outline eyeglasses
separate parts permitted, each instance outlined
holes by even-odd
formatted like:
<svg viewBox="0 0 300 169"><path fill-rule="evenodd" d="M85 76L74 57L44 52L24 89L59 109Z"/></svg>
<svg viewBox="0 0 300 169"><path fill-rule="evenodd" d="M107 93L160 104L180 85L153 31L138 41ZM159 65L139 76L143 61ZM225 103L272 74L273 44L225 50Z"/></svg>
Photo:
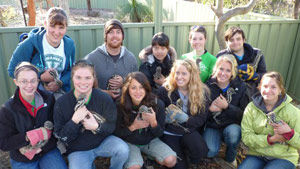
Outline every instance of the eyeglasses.
<svg viewBox="0 0 300 169"><path fill-rule="evenodd" d="M94 68L94 65L88 60L84 60L83 59L76 61L74 64L74 66L80 65L84 66L82 65L86 65Z"/></svg>
<svg viewBox="0 0 300 169"><path fill-rule="evenodd" d="M21 80L17 82L20 83L21 85L25 85L24 86L29 84L30 83L32 85L36 85L39 81L39 79L33 79L29 81L25 80Z"/></svg>

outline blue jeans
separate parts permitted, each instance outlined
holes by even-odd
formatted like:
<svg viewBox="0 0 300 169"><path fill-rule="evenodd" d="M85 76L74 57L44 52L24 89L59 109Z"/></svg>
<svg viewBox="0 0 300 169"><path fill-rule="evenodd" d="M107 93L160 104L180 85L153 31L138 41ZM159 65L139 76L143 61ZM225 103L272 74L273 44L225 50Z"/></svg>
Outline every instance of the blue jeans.
<svg viewBox="0 0 300 169"><path fill-rule="evenodd" d="M281 159L275 159L269 160L263 157L248 155L247 155L246 159L239 165L238 169L295 169L295 168L294 164L287 160Z"/></svg>
<svg viewBox="0 0 300 169"><path fill-rule="evenodd" d="M224 128L223 130L221 129L206 128L204 131L203 136L204 140L205 140L209 150L207 157L214 157L218 155L221 146L222 140L225 142L226 146L226 156L225 158L227 162L232 162L235 160L237 152L237 148L240 142L241 138L241 128L239 125L235 124L231 124Z"/></svg>
<svg viewBox="0 0 300 169"><path fill-rule="evenodd" d="M68 155L69 164L69 168L72 169L91 169L93 164L94 159L97 157L111 157L110 165L111 163L110 169L122 169L125 162L127 161L129 153L129 149L127 143L126 143L121 139L115 136L111 135L104 139L102 143L97 147L93 149L85 151L77 151L72 153Z"/></svg>
<svg viewBox="0 0 300 169"><path fill-rule="evenodd" d="M56 147L55 149L49 152L42 156L42 158L36 161L32 162L27 162L29 163L23 162L18 162L12 159L10 159L10 162L13 169L51 169L67 169L67 166L60 152Z"/></svg>

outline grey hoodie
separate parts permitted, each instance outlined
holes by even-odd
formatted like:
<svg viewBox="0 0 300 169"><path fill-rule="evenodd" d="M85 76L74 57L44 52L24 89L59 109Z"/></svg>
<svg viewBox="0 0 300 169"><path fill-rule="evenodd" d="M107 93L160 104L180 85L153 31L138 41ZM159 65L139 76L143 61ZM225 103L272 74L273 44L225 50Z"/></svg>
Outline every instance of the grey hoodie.
<svg viewBox="0 0 300 169"><path fill-rule="evenodd" d="M130 52L127 48L123 46L121 47L121 51L119 59L118 59L115 64L113 60L109 55L107 51L104 43L103 45L98 47L84 58L90 61L94 64L97 78L99 87L100 88L104 90L107 90L108 80L114 75L119 75L123 77L124 80L129 73L139 70L138 69L137 61L136 59L132 52Z"/></svg>

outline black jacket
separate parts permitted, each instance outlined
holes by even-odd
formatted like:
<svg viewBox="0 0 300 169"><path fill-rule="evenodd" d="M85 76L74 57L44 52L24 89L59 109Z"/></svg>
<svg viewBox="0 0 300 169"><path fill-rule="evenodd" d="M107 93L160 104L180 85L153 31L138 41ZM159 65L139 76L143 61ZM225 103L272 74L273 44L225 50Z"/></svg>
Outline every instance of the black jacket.
<svg viewBox="0 0 300 169"><path fill-rule="evenodd" d="M213 117L213 113L209 111L209 115L207 123L207 127L216 128L224 128L229 125L232 124L240 124L243 116L243 112L250 100L249 92L247 88L247 85L238 77L235 78L235 79L230 82L228 91L229 91L231 87L234 91L234 94L230 95L232 96L231 102L229 104L228 108L222 111L220 115L216 116L216 120L217 119L219 123L216 122ZM221 94L226 98L228 97L227 92L223 93L222 89L218 86L215 78L212 78L208 80L207 84L210 89L211 93L211 102L215 100Z"/></svg>
<svg viewBox="0 0 300 169"><path fill-rule="evenodd" d="M67 145L67 154L77 151L81 151L90 150L98 147L101 143L107 136L111 135L115 128L115 124L117 115L116 107L111 97L107 94L98 89L93 89L89 103L86 106L89 111L93 111L103 116L106 120L106 122L102 124L99 133L95 134L88 130L84 130L84 132L80 132L83 127L81 123L75 124L71 119L74 113L74 108L76 104L76 99L74 95L74 91L72 90L61 97L57 101L54 108L54 127L55 133L59 138L63 142Z"/></svg>
<svg viewBox="0 0 300 169"><path fill-rule="evenodd" d="M57 147L56 146L57 139L52 135L52 136L46 145L42 147L42 151L38 154L36 154L32 160L27 159L26 157L19 152L19 149L25 146L31 144L25 140L25 136L27 131L44 126L45 121L53 121L53 109L55 101L54 97L48 92L38 90L44 101L44 106L38 110L36 118L32 117L24 105L21 101L19 97L19 88L17 88L13 97L8 100L2 107L0 111L0 149L4 151L10 151L10 156L13 160L21 162L30 162L39 160L43 155Z"/></svg>
<svg viewBox="0 0 300 169"><path fill-rule="evenodd" d="M237 57L229 48L219 51L216 57L218 58L220 56L224 54L233 54L235 57L237 61L238 65L253 63L255 59L259 52L261 52L259 49L255 48L253 48L250 44L244 43L244 56L242 60L239 60ZM260 81L262 76L267 72L266 68L266 64L264 56L262 55L257 67L256 74L257 72L259 77L257 81L249 80L251 81L246 81L250 88L250 94L253 95L256 91L257 93L257 87Z"/></svg>
<svg viewBox="0 0 300 169"><path fill-rule="evenodd" d="M190 132L200 129L206 121L207 119L208 113L209 103L208 100L205 104L205 109L204 111L200 111L194 116L193 117L190 113L189 106L188 108L187 115L188 113L189 118L187 122L181 124L183 127L188 128ZM167 107L171 104L176 104L176 101L181 98L177 89L172 92L171 95L171 101L170 98L168 96L168 92L164 87L160 87L157 94L158 94L159 98L164 102L165 106L166 107ZM172 124L166 124L165 126L165 130L172 133L177 134L184 134L186 133L182 127L176 126ZM206 99L209 100L209 98Z"/></svg>
<svg viewBox="0 0 300 169"><path fill-rule="evenodd" d="M119 137L123 139L123 140L132 144L141 145L145 145L149 143L152 140L156 138L161 136L163 134L165 122L165 108L163 103L161 100L157 99L157 105L156 109L154 109L155 114L156 112L157 127L153 128L150 127L139 130L136 130L132 132L127 128L129 127L122 127L124 126L120 125L124 123L124 113L120 106L117 106L118 110L117 126L116 127L115 134ZM134 121L135 117L136 119L137 114L132 113L130 117L130 121ZM137 107L134 111L138 111Z"/></svg>
<svg viewBox="0 0 300 169"><path fill-rule="evenodd" d="M149 81L152 88L153 89L157 89L156 83L155 83L153 75L156 73L156 70L158 66L161 67L162 72L161 72L164 77L166 78L170 73L170 71L172 67L172 61L169 55L167 55L162 63L160 62L151 54L152 55L148 55L148 60L140 65L139 71L144 73Z"/></svg>

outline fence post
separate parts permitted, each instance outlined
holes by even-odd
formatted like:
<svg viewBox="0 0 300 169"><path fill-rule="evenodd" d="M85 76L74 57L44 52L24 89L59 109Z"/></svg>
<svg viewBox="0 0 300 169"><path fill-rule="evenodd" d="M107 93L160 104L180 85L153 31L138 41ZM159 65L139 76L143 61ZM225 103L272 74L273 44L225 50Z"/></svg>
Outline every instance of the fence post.
<svg viewBox="0 0 300 169"><path fill-rule="evenodd" d="M162 0L154 0L154 22L155 28L154 32L155 30L154 34L158 32L161 32L162 30L162 13L163 9Z"/></svg>

